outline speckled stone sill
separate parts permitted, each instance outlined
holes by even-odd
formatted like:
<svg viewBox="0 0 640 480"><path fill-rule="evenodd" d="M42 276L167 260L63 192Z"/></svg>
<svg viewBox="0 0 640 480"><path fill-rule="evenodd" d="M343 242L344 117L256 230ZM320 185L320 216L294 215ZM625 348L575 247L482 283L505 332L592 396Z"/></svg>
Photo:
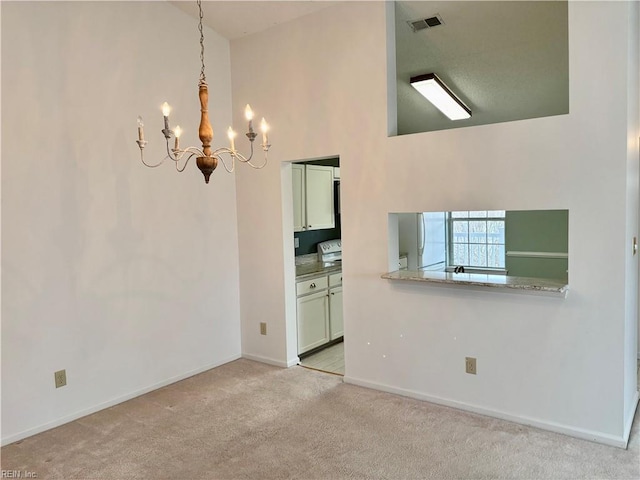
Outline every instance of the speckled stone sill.
<svg viewBox="0 0 640 480"><path fill-rule="evenodd" d="M341 271L342 266L340 262L316 262L296 266L296 281L306 280L315 277L333 273L337 273Z"/></svg>
<svg viewBox="0 0 640 480"><path fill-rule="evenodd" d="M410 281L443 284L457 286L487 287L498 289L513 289L528 293L550 294L554 296L566 297L568 290L568 285L554 280L535 278L498 275L421 271L401 270L383 274L380 278L398 281Z"/></svg>

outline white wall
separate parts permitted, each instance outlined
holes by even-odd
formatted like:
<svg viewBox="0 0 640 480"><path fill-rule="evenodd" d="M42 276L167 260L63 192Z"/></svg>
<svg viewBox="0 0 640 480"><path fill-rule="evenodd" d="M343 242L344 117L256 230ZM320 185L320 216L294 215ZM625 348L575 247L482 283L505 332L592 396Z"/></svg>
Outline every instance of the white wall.
<svg viewBox="0 0 640 480"><path fill-rule="evenodd" d="M627 21L629 25L627 53L628 57L627 74L627 155L626 159L627 171L627 200L626 207L627 231L626 235L628 239L637 236L638 228L639 167L640 139L640 36L640 2L635 1L629 4ZM627 245L626 253L627 276L626 281L626 305L624 355L625 369L624 373L625 383L625 418L631 423L635 406L634 398L637 387L638 354L640 351L640 339L638 335L638 324L640 320L638 313L638 294L637 253L634 257L633 247Z"/></svg>
<svg viewBox="0 0 640 480"><path fill-rule="evenodd" d="M197 22L166 2L2 2L2 442L9 442L150 389L240 356L237 228L234 176L217 170L208 186L193 163L180 175L170 163L150 170L140 164L136 127L137 114L145 116L148 160L155 160L163 155L162 119L159 107L165 99L174 105L173 122L184 126L184 145L197 145L199 52ZM229 43L209 29L205 30L212 116L217 133L231 123ZM67 369L68 386L55 390L53 371Z"/></svg>
<svg viewBox="0 0 640 480"><path fill-rule="evenodd" d="M632 235L637 235L636 221L629 212L637 211L637 165L637 147L628 149L628 121L638 116L627 110L628 96L637 95L638 83L629 85L629 37L638 27L629 22L630 3L575 2L569 5L570 72L570 115L388 138L386 32L384 2L350 2L231 43L235 112L245 100L267 113L273 126L271 164L261 173L244 169L237 174L243 354L288 363L292 353L283 331L296 323L290 318L293 250L287 215L291 208L284 162L337 154L341 157L341 197L344 256L344 303L347 381L446 403L617 445L624 445L633 404L636 400L635 377L625 365L625 346L636 342L624 319L637 318L636 304L626 284L637 290L637 258L628 255ZM379 278L388 266L387 212L456 210L460 209L570 209L570 294L564 299L394 283ZM464 356L478 357L478 376L464 374ZM263 245L282 245L284 254L264 255ZM269 322L269 336L259 336L258 321Z"/></svg>

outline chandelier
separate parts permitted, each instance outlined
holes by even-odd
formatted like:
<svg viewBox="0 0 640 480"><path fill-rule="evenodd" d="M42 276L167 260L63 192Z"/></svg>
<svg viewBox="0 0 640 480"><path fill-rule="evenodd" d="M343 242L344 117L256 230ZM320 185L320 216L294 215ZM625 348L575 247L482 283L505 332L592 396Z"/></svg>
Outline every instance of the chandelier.
<svg viewBox="0 0 640 480"><path fill-rule="evenodd" d="M164 125L162 132L166 140L167 155L160 162L153 164L147 163L144 158L144 149L148 142L144 138L144 125L142 117L138 116L138 138L137 143L140 149L141 160L144 165L151 168L159 167L167 158L173 161L178 172L183 172L191 158L196 156L196 164L203 174L205 179L205 183L209 183L210 174L216 169L218 162L222 163L226 171L230 173L234 171L236 160L257 169L263 168L268 161L267 154L270 147L267 134L269 127L263 117L260 126L262 133L262 149L264 153L264 160L260 165L251 162L254 152L254 141L257 136L253 128L253 122L254 114L250 106L246 104L245 115L248 122L248 130L246 135L250 143L250 153L247 157L238 152L235 147L236 132L230 127L227 132L230 143L230 147L222 147L212 150L211 145L213 137L213 130L209 120L208 111L208 89L205 74L204 51L204 39L202 21L203 17L201 0L197 0L199 11L200 50L201 68L199 83L199 97L201 108L201 115L199 129L199 137L202 143L202 148L194 147L180 148L179 140L183 130L177 125L174 130L170 128L169 117L172 108L165 102L162 106ZM173 148L169 147L171 138L174 138ZM228 156L229 166L225 160L224 155Z"/></svg>

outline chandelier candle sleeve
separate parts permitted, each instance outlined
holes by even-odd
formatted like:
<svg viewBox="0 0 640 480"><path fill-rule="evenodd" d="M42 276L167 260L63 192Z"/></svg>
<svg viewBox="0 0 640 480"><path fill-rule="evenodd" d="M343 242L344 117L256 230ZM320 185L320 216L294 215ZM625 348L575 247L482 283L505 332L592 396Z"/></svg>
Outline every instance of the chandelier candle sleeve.
<svg viewBox="0 0 640 480"><path fill-rule="evenodd" d="M171 111L171 107L169 106L167 102L164 102L162 106L162 111L164 119L164 126L165 130L169 131L170 130L169 125L169 115Z"/></svg>
<svg viewBox="0 0 640 480"><path fill-rule="evenodd" d="M138 116L137 120L138 128L138 140L140 141L144 141L144 130L143 132L144 125L143 120L141 116Z"/></svg>
<svg viewBox="0 0 640 480"><path fill-rule="evenodd" d="M236 134L231 127L229 127L227 133L230 143L230 149L233 151L235 151L235 138Z"/></svg>
<svg viewBox="0 0 640 480"><path fill-rule="evenodd" d="M174 150L179 150L179 139L182 133L182 130L180 126L179 125L175 128L174 132L175 138Z"/></svg>
<svg viewBox="0 0 640 480"><path fill-rule="evenodd" d="M267 134L269 127L264 117L263 117L261 121L261 129L263 136L263 146L268 144L268 136Z"/></svg>
<svg viewBox="0 0 640 480"><path fill-rule="evenodd" d="M245 108L245 116L248 121L248 132L253 134L252 118L253 120L254 114L249 104L247 104Z"/></svg>

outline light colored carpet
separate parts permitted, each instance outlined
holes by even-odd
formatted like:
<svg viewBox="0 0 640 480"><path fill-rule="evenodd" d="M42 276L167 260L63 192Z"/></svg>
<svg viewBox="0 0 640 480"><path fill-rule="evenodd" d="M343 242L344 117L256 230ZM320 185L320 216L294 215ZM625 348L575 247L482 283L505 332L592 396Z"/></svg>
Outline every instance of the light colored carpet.
<svg viewBox="0 0 640 480"><path fill-rule="evenodd" d="M436 405L341 383L341 377L298 367L282 369L246 360L239 360L191 378L2 448L2 469L36 473L38 479L296 479L427 479L640 479L638 417L635 421L628 451L623 450Z"/></svg>

